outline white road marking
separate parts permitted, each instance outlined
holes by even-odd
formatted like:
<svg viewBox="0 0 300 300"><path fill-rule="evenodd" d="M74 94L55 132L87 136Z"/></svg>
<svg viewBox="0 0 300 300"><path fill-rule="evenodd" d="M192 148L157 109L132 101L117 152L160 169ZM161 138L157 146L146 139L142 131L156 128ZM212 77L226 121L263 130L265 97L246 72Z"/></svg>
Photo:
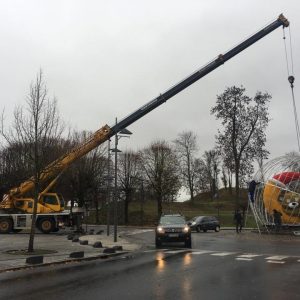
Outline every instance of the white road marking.
<svg viewBox="0 0 300 300"><path fill-rule="evenodd" d="M278 261L288 258L288 256L271 256L264 259L268 260L272 260L273 262L273 260Z"/></svg>
<svg viewBox="0 0 300 300"><path fill-rule="evenodd" d="M238 258L234 258L237 260L246 261L251 261L254 259L250 258L237 257Z"/></svg>
<svg viewBox="0 0 300 300"><path fill-rule="evenodd" d="M199 255L208 253L212 253L214 251L207 250L204 250L200 251L194 251L190 253L194 255Z"/></svg>
<svg viewBox="0 0 300 300"><path fill-rule="evenodd" d="M257 257L262 255L256 254L241 254L243 255L238 255L238 258L252 258Z"/></svg>
<svg viewBox="0 0 300 300"><path fill-rule="evenodd" d="M191 254L196 255L208 254L214 256L219 256L219 257L232 255L236 254L235 260L242 261L253 261L253 259L260 256L264 256L264 254L244 253L238 255L236 252L218 252L211 250L186 249L175 250L165 249L157 249L155 250L145 250L144 252L164 251L164 253L168 254L172 254L188 252ZM291 256L275 255L274 256L270 256L264 258L267 263L280 264L286 264L284 260L290 257ZM294 256L295 259L296 257L297 262L300 262L299 256Z"/></svg>
<svg viewBox="0 0 300 300"><path fill-rule="evenodd" d="M221 252L217 253L213 253L209 255L218 256L226 256L235 254L235 252Z"/></svg>
<svg viewBox="0 0 300 300"><path fill-rule="evenodd" d="M165 251L165 253L169 254L173 254L185 252L188 250L172 250L170 251Z"/></svg>
<svg viewBox="0 0 300 300"><path fill-rule="evenodd" d="M267 263L281 264L282 264L286 263L284 261L274 260L267 260Z"/></svg>

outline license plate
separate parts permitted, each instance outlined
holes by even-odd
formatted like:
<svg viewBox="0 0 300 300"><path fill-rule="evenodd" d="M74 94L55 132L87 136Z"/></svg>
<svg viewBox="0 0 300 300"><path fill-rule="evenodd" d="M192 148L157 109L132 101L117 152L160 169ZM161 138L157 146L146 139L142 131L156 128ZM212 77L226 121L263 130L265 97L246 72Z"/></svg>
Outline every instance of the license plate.
<svg viewBox="0 0 300 300"><path fill-rule="evenodd" d="M169 234L169 237L178 237L178 234L174 233L175 234Z"/></svg>

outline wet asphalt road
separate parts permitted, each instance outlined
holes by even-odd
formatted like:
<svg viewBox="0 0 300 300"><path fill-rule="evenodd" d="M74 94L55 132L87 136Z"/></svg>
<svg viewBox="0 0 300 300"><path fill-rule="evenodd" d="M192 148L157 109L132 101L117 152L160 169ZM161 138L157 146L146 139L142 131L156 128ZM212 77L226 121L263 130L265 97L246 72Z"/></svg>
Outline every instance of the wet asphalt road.
<svg viewBox="0 0 300 300"><path fill-rule="evenodd" d="M212 233L204 234L193 234L193 251L171 247L165 247L156 251L153 246L153 232L147 232L130 237L145 244L145 248L138 253L134 253L110 260L104 261L96 261L52 267L47 267L31 270L0 274L0 299L102 299L273 299L299 299L300 290L299 281L300 267L299 240L289 240L281 241L276 238L259 238L252 235L236 236L230 232L219 234Z"/></svg>
<svg viewBox="0 0 300 300"><path fill-rule="evenodd" d="M258 252L259 254L280 255L292 255L296 256L300 255L300 236L276 235L261 234L260 235L250 230L245 230L240 234L236 234L234 230L224 230L217 233L213 231L210 231L206 233L200 232L201 233L192 232L192 248L194 249L222 251ZM147 232L140 234L129 236L130 239L132 236L132 241L137 241L145 246L145 248L150 247L154 248L154 232ZM164 246L170 247L173 246L169 244ZM177 246L182 247L179 243Z"/></svg>

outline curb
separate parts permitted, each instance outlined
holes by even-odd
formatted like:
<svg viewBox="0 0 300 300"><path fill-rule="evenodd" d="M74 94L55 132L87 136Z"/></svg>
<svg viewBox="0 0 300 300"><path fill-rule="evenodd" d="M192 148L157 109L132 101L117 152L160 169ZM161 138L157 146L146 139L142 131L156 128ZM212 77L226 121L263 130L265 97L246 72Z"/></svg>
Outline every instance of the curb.
<svg viewBox="0 0 300 300"><path fill-rule="evenodd" d="M129 251L122 251L122 252L106 254L100 254L96 256L85 257L81 258L72 258L74 259L69 258L61 261L54 261L54 262L38 264L25 266L9 268L5 269L0 269L0 273L17 271L20 270L24 270L31 269L39 267L44 267L54 265L60 265L73 262L90 261L100 259L107 259L113 257L115 257L129 253Z"/></svg>

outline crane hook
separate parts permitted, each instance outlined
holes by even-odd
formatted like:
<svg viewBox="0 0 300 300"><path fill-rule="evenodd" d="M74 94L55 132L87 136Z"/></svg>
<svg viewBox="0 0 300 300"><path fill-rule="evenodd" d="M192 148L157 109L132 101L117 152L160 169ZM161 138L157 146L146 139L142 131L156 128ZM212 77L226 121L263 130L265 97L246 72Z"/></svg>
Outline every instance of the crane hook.
<svg viewBox="0 0 300 300"><path fill-rule="evenodd" d="M288 77L288 80L291 86L292 89L294 86L293 84L295 79L294 76L292 76L292 75Z"/></svg>

